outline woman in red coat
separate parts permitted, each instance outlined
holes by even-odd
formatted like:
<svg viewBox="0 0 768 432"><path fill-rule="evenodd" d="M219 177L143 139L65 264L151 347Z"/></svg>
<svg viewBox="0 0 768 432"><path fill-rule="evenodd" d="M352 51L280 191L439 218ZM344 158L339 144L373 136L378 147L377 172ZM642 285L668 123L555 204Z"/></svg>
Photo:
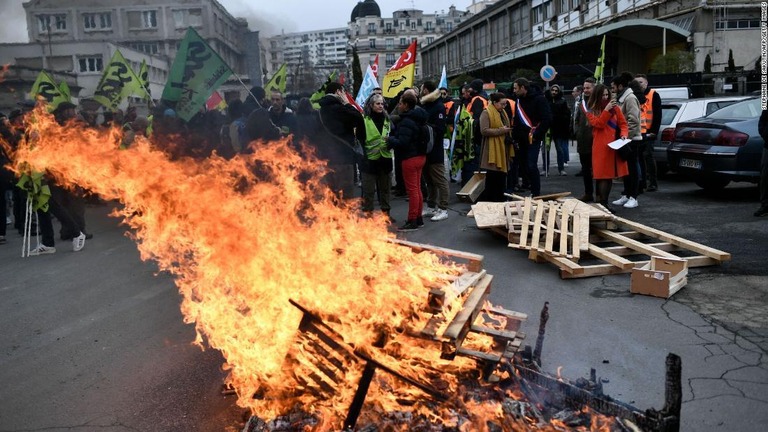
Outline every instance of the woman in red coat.
<svg viewBox="0 0 768 432"><path fill-rule="evenodd" d="M622 113L615 100L611 98L610 90L605 85L599 84L594 89L588 101L587 119L592 127L593 140L592 151L593 177L596 181L596 201L607 207L613 179L628 175L628 167L626 161L619 157L616 151L607 146L618 137L626 138L628 134L628 125Z"/></svg>

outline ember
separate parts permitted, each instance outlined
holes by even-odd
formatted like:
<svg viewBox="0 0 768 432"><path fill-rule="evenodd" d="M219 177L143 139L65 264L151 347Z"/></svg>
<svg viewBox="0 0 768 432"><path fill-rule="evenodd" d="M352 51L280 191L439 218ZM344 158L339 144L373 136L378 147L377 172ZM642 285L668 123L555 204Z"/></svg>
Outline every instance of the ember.
<svg viewBox="0 0 768 432"><path fill-rule="evenodd" d="M140 136L129 150L118 150L119 133L58 126L42 107L27 122L29 141L23 142L16 153L15 169L46 171L62 184L79 185L123 206L113 212L129 226L143 258L155 260L161 269L173 274L182 297L181 307L186 322L195 324L198 344L220 350L226 359L227 383L238 394L238 404L272 423L250 421L251 430L337 430L350 425L350 406L357 406L360 430L510 430L579 428L610 431L619 421L566 405L555 412L540 411L550 402L535 396L548 387L524 374L535 362L517 354L522 336L512 324L520 317L486 303L492 277L471 263L445 257L444 251L415 248L395 242L384 217L362 218L346 204L337 200L319 181L327 166L310 155L299 155L287 140L266 145L253 144L253 154L228 160L214 156L204 160L172 159ZM315 327L333 333L334 347L317 332L296 333L305 330L308 311ZM369 381L363 405L357 383ZM492 384L480 379L494 376L500 381Z"/></svg>

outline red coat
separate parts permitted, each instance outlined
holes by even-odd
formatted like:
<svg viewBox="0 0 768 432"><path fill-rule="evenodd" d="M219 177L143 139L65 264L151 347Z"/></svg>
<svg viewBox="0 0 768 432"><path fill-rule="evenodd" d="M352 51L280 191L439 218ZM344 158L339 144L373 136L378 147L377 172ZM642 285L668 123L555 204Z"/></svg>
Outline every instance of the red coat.
<svg viewBox="0 0 768 432"><path fill-rule="evenodd" d="M592 153L593 175L593 179L611 179L623 177L628 175L628 166L626 162L617 155L616 151L607 146L608 144L616 139L616 129L609 124L609 120L620 129L620 136L624 137L628 137L628 125L619 107L615 107L610 111L603 110L599 116L594 115L591 111L587 113L587 118L592 128L593 141L592 146Z"/></svg>

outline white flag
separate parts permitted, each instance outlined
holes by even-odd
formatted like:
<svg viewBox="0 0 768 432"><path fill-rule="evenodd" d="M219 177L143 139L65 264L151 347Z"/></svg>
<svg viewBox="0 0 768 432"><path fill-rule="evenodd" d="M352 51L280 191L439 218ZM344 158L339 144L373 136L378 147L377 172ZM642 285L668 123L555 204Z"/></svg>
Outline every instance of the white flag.
<svg viewBox="0 0 768 432"><path fill-rule="evenodd" d="M357 96L355 100L360 106L364 108L364 104L372 92L375 88L379 87L379 85L370 65L369 65L367 69L362 83Z"/></svg>
<svg viewBox="0 0 768 432"><path fill-rule="evenodd" d="M439 83L438 88L448 88L448 83L447 79L446 66L444 65L442 69L442 71L441 78Z"/></svg>

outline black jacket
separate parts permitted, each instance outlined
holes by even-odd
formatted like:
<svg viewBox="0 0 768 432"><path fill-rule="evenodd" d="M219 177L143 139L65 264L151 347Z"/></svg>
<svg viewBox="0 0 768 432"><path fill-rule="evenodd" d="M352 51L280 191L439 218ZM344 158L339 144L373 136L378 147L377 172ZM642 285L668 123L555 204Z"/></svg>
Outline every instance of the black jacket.
<svg viewBox="0 0 768 432"><path fill-rule="evenodd" d="M445 105L438 89L433 92L422 97L420 101L422 108L426 111L428 116L427 123L433 127L434 146L431 152L427 156L426 164L444 163L445 155L445 151L443 147L443 138L446 128L446 124Z"/></svg>
<svg viewBox="0 0 768 432"><path fill-rule="evenodd" d="M522 98L518 98L517 103L523 110L529 118L535 129L533 136L534 141L543 141L544 138L552 123L552 115L549 103L538 86L531 85L528 90L527 94ZM513 127L513 137L518 144L529 144L528 135L530 130L522 120L518 109L516 109Z"/></svg>
<svg viewBox="0 0 768 432"><path fill-rule="evenodd" d="M333 134L333 140L328 142L328 147L321 150L321 152L330 164L354 164L356 160L356 156L353 150L355 143L355 128L364 128L364 124L362 114L350 104L343 104L333 95L328 94L319 100L320 109L319 113L321 121L328 133ZM347 148L342 147L343 143L347 145Z"/></svg>
<svg viewBox="0 0 768 432"><path fill-rule="evenodd" d="M554 97L551 103L552 119L551 132L552 138L568 139L570 134L570 129L571 115L570 110L566 101L562 96L559 95Z"/></svg>
<svg viewBox="0 0 768 432"><path fill-rule="evenodd" d="M427 112L421 107L417 106L410 110L400 114L400 121L388 140L389 147L394 149L399 159L402 160L419 156L426 154L421 148L421 126L426 124L428 116Z"/></svg>

